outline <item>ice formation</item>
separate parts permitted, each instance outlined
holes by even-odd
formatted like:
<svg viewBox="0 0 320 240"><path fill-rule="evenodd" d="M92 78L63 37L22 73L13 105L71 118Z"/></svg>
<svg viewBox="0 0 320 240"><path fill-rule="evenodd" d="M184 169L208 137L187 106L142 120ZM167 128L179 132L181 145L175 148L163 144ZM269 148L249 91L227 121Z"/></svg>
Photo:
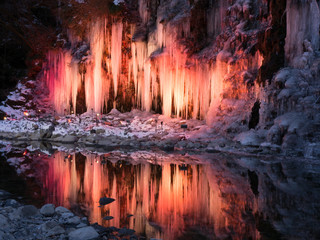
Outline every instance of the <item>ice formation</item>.
<svg viewBox="0 0 320 240"><path fill-rule="evenodd" d="M210 121L221 101L223 91L231 87L225 83L226 75L239 71L245 71L259 66L259 52L248 61L240 61L231 64L231 54L227 49L220 52L217 57L215 62L209 62L189 56L184 45L180 43L180 39L190 37L190 17L188 12L190 8L188 1L174 1L169 4L159 6L155 29L149 33L147 40L135 38L141 26L129 25L121 19L109 21L102 19L96 21L88 29L91 56L85 63L85 72L79 72L79 60L72 56L71 50L59 50L48 53L48 64L44 76L48 84L56 111L61 115L66 108L76 111L77 96L82 80L85 84L86 104L88 112L92 109L96 112L102 112L105 106L111 103L113 107L121 108L128 100L133 107L148 111L154 110L159 111L168 116L205 119L210 112ZM223 27L223 21L227 6L223 0L212 4L212 9L207 15L208 34L213 37L218 35ZM145 10L147 4L146 1L140 0L139 12L142 20L142 25L147 23L149 18L149 12ZM125 47L124 39L129 28L132 37L129 46L130 51L122 52ZM178 7L184 10L176 14L173 19L168 19L168 12ZM134 94L129 96L129 91L134 85Z"/></svg>
<svg viewBox="0 0 320 240"><path fill-rule="evenodd" d="M307 51L319 50L319 37L320 17L320 13L318 4L316 0L306 1L308 0L288 0L286 12L287 16L287 32L285 49L286 53L286 59L289 65L296 67L300 67L305 58L301 59L303 53ZM311 43L308 47L304 46L304 42L307 40Z"/></svg>

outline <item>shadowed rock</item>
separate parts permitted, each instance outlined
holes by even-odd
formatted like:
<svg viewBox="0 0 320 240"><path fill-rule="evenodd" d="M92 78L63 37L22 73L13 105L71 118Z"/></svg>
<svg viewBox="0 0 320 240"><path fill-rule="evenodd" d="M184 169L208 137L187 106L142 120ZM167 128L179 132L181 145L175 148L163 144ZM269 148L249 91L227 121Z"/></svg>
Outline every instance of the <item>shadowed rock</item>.
<svg viewBox="0 0 320 240"><path fill-rule="evenodd" d="M89 226L87 227L81 228L76 230L69 233L69 240L88 240L95 239L100 236L99 235L95 230L93 227Z"/></svg>
<svg viewBox="0 0 320 240"><path fill-rule="evenodd" d="M55 212L55 206L52 204L48 204L44 205L40 210L40 213L45 216L53 216Z"/></svg>
<svg viewBox="0 0 320 240"><path fill-rule="evenodd" d="M100 198L99 202L100 206L103 206L111 203L116 200L112 198L102 197L104 198Z"/></svg>
<svg viewBox="0 0 320 240"><path fill-rule="evenodd" d="M24 217L30 217L36 215L38 213L38 209L35 206L31 205L27 205L23 207L22 207L21 211L21 215Z"/></svg>

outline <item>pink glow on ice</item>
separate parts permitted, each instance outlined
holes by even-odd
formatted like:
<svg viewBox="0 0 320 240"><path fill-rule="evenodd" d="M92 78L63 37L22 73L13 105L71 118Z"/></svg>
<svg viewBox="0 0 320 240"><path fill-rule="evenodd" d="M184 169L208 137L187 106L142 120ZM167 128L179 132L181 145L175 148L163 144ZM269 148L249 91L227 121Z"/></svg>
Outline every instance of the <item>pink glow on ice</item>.
<svg viewBox="0 0 320 240"><path fill-rule="evenodd" d="M63 109L68 108L71 99L75 111L78 88L81 81L85 81L86 103L89 110L93 108L95 112L102 112L103 104L109 101L111 85L113 85L115 100L122 85L121 92L129 86L130 80L134 82L135 89L134 106L143 110L150 111L152 107L161 104L163 114L167 116L201 118L211 120L222 99L222 94L226 91L233 91L225 82L225 78L228 74L240 71L246 71L252 63L244 61L233 64L229 64L230 53L223 51L218 55L216 62L211 64L207 62L188 57L183 47L177 43L177 34L183 32L186 37L189 33L190 26L187 20L181 27L158 24L156 31L150 35L148 42L134 41L128 43L131 49L131 54L122 52L125 26L122 22L113 22L111 28L107 26L106 21L97 20L90 28L88 39L90 43L91 58L85 63L86 73L81 76L79 72L78 61L72 58L70 51L57 51L48 53L48 65L45 75L54 105L59 114L63 114ZM253 58L253 64L261 65L259 58ZM135 27L131 26L131 37L134 33ZM246 91L244 86L235 91ZM122 72L123 67L128 73Z"/></svg>
<svg viewBox="0 0 320 240"><path fill-rule="evenodd" d="M253 196L246 192L247 186L239 185L238 194L227 194L229 190L233 192L234 186L229 182L225 182L218 172L208 165L189 165L182 171L178 165L163 161L161 165L142 164L132 165L124 165L117 163L100 164L101 157L94 155L89 155L84 159L77 159L75 155L69 157L61 152L55 154L55 158L48 161L49 166L46 174L43 174L44 189L49 193L46 201L70 208L75 204L81 205L88 215L90 222L97 222L105 226L126 227L133 229L138 233L143 233L147 230L148 237L155 237L170 240L177 239L188 226L196 226L200 224L214 229L216 236L223 235L229 228L233 229L238 233L234 239L242 239L242 235L247 236L249 232L254 239L258 238L254 225L243 225L241 213L249 206L253 207ZM99 199L104 196L114 198L114 202L104 207L99 207ZM149 222L153 222L161 227L162 231L158 230L150 225ZM110 215L115 218L109 221L104 221L102 217ZM132 214L135 216L128 219L127 214Z"/></svg>

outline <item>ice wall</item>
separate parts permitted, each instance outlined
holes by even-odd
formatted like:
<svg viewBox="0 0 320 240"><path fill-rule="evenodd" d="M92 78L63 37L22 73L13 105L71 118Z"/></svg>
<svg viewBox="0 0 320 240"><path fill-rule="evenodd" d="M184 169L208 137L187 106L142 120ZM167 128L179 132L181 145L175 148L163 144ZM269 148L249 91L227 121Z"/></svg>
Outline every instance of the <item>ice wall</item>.
<svg viewBox="0 0 320 240"><path fill-rule="evenodd" d="M305 65L305 58L301 59L303 53L313 51L319 50L319 38L320 16L319 6L316 0L288 0L286 12L287 16L287 32L285 48L286 59L287 63L291 66L297 67L301 67L301 65ZM311 49L307 47L305 41L311 42Z"/></svg>
<svg viewBox="0 0 320 240"><path fill-rule="evenodd" d="M237 98L246 94L246 86L242 80L234 81L234 84L226 83L226 77L233 74L244 72L259 65L256 55L236 62L232 60L232 51L230 42L226 41L226 46L210 61L201 55L191 56L188 52L187 46L182 42L186 39L191 39L191 14L192 8L188 0L165 1L161 2L157 9L157 16L154 23L155 27L148 29L147 39L143 38L134 38L137 32L149 24L150 14L147 9L150 1L140 0L138 10L141 20L139 24L130 24L119 18L98 19L88 28L87 37L90 47L90 55L81 60L75 58L72 50L63 50L52 52L48 55L48 65L44 75L50 91L57 113L62 114L65 108L73 107L75 112L77 95L81 81L84 81L87 108L89 111L102 112L104 106L108 103L113 102L113 108L126 104L124 101L131 101L131 106L148 111L160 109L164 115L177 117L190 118L213 119L221 102L223 93L228 92L227 96ZM220 0L210 2L206 16L207 24L207 36L211 39L221 33L225 27L224 18L229 3ZM81 63L86 69L80 73L76 63ZM133 84L134 88L133 95L128 97L128 90ZM243 34L238 30L238 35ZM239 26L245 25L241 22Z"/></svg>

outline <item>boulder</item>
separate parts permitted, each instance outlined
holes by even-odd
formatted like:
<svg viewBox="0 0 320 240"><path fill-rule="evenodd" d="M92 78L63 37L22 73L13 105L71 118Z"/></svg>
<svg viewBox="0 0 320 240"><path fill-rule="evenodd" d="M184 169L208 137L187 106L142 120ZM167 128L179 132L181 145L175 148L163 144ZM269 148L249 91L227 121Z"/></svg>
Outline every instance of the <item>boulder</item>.
<svg viewBox="0 0 320 240"><path fill-rule="evenodd" d="M52 229L59 225L56 221L48 221L41 225L41 231L43 232L47 232Z"/></svg>
<svg viewBox="0 0 320 240"><path fill-rule="evenodd" d="M258 146L260 145L262 141L261 137L256 131L252 130L249 131L241 133L234 138L234 140L239 142L241 145L248 146Z"/></svg>
<svg viewBox="0 0 320 240"><path fill-rule="evenodd" d="M99 235L93 227L89 226L87 227L81 228L73 231L68 234L69 238L69 240L90 240L95 239L99 237Z"/></svg>
<svg viewBox="0 0 320 240"><path fill-rule="evenodd" d="M53 216L55 212L55 206L52 204L48 204L44 205L40 210L40 213L45 216L48 217Z"/></svg>
<svg viewBox="0 0 320 240"><path fill-rule="evenodd" d="M38 210L35 206L31 205L25 205L27 206L23 206L21 209L21 216L24 217L31 217L37 214L38 214Z"/></svg>
<svg viewBox="0 0 320 240"><path fill-rule="evenodd" d="M64 213L69 213L71 212L67 209L61 206L59 206L55 208L55 212L58 214L62 215Z"/></svg>
<svg viewBox="0 0 320 240"><path fill-rule="evenodd" d="M275 125L271 127L267 134L267 138L266 140L271 143L274 144L280 145L281 143L282 138L281 134L281 130L279 126L277 125Z"/></svg>
<svg viewBox="0 0 320 240"><path fill-rule="evenodd" d="M66 223L72 225L77 225L81 223L79 222L81 222L79 217L77 216L73 216L75 217L68 218L66 221Z"/></svg>

